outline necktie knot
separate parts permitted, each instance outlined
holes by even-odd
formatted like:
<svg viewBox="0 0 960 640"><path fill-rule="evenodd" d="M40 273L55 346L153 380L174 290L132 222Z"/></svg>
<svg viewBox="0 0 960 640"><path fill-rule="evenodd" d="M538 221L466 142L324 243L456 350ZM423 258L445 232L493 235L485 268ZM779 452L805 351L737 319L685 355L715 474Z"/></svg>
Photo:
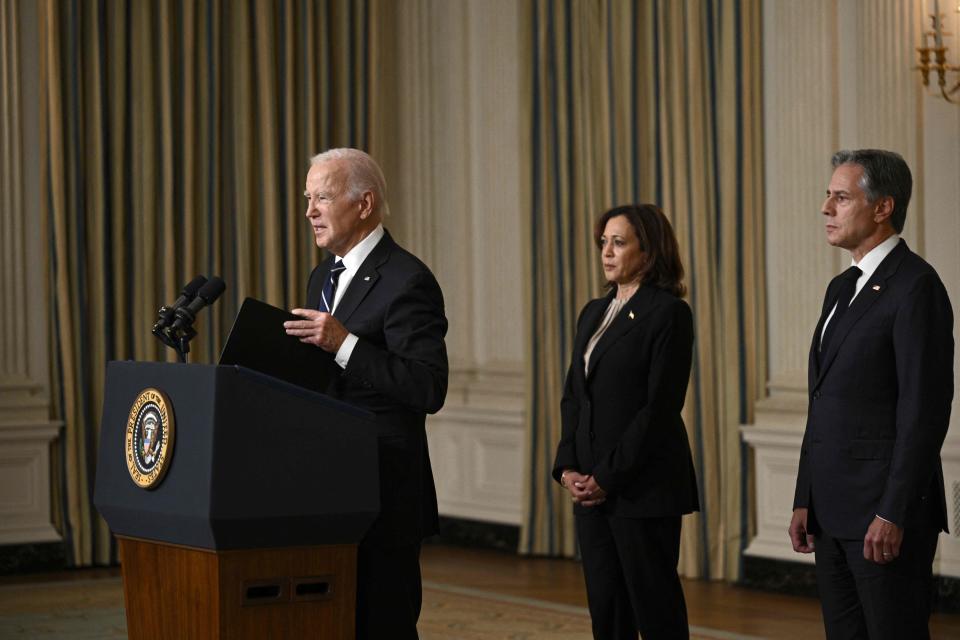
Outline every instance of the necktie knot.
<svg viewBox="0 0 960 640"><path fill-rule="evenodd" d="M855 266L851 266L842 274L842 278L846 281L851 281L855 284L856 282L863 273L861 269Z"/></svg>

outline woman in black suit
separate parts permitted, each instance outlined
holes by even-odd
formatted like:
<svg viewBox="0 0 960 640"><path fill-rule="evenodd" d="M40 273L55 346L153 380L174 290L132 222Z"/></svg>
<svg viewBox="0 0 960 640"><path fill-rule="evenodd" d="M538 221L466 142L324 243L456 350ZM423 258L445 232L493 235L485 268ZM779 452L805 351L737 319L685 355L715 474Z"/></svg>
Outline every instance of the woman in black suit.
<svg viewBox="0 0 960 640"><path fill-rule="evenodd" d="M587 304L580 314L561 407L562 431L552 475L571 494L595 639L637 638L638 630L644 639L689 638L685 601L677 571L682 515L699 510L695 473L687 435L681 415L691 368L693 330L691 310L684 301L683 270L674 233L666 216L653 204L620 206L601 215L594 231L610 293Z"/></svg>

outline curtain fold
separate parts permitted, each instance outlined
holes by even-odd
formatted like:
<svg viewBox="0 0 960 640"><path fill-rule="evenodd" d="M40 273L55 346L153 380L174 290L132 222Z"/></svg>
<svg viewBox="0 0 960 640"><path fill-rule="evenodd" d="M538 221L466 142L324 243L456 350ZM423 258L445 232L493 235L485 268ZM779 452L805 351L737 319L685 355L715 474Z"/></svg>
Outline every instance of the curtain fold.
<svg viewBox="0 0 960 640"><path fill-rule="evenodd" d="M684 519L680 569L683 576L733 579L738 575L740 554L749 530L748 460L740 442L738 425L751 419L753 401L762 394L765 360L763 280L762 173L759 0L653 1L644 2L537 0L533 6L533 176L530 259L533 305L530 329L532 387L528 406L529 442L521 552L569 556L576 554L571 504L548 476L560 431L559 403L579 308L601 292L602 276L591 237L592 223L603 210L628 202L652 202L661 206L672 222L680 244L696 331L694 363L684 414L697 467L703 511Z"/></svg>
<svg viewBox="0 0 960 640"><path fill-rule="evenodd" d="M91 505L106 361L115 359L174 360L150 334L159 304L174 300L181 286L199 273L224 277L227 293L197 322L200 334L191 347L193 362L214 362L241 301L249 295L288 309L303 302L306 275L320 257L302 215L301 190L310 155L331 146L368 146L370 80L367 65L372 10L370 0L206 0L65 2L44 0L41 6L43 178L51 257L51 304L55 343L52 387L58 416L65 421L59 480L63 527L73 565L109 563L115 558L108 530Z"/></svg>

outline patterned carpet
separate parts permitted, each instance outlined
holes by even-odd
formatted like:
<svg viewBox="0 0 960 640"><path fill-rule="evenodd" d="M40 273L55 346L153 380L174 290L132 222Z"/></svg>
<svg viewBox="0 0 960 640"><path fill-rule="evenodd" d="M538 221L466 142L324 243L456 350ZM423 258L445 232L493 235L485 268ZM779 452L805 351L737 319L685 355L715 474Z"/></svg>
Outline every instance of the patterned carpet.
<svg viewBox="0 0 960 640"><path fill-rule="evenodd" d="M422 640L587 640L591 638L589 617L586 609L442 584L428 582L424 584L424 602L419 628ZM0 586L0 639L63 640L110 640L127 638L120 577L94 580ZM691 629L691 637L700 640L746 640L746 636L696 627Z"/></svg>
<svg viewBox="0 0 960 640"><path fill-rule="evenodd" d="M418 629L422 640L443 640L453 638L460 640L484 640L496 638L515 640L591 640L589 615L585 609L520 598L428 582L424 584L424 603Z"/></svg>

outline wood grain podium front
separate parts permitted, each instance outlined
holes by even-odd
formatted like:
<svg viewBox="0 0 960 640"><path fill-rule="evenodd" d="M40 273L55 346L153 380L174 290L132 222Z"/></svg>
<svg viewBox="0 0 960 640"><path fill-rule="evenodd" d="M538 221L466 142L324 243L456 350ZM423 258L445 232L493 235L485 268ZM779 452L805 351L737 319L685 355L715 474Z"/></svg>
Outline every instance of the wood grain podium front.
<svg viewBox="0 0 960 640"><path fill-rule="evenodd" d="M128 638L132 640L168 640L174 638L220 638L234 640L291 639L343 640L354 638L354 625L356 545L343 545L216 552L119 537L126 609Z"/></svg>
<svg viewBox="0 0 960 640"><path fill-rule="evenodd" d="M344 639L355 638L356 546L379 512L376 438L366 412L239 367L113 362L108 367L94 502L119 541L129 640ZM152 417L143 418L144 391L161 392L164 400ZM146 472L157 472L141 454L160 450L154 457L168 465L148 487ZM172 419L176 431L164 432L165 419ZM158 448L169 437L168 449Z"/></svg>

